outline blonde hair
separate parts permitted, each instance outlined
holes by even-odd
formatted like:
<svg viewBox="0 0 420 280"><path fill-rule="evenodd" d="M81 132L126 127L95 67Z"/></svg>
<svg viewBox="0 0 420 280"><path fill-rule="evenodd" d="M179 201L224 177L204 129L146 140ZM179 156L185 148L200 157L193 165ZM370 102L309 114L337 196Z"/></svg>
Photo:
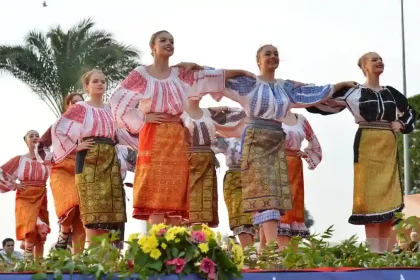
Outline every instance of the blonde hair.
<svg viewBox="0 0 420 280"><path fill-rule="evenodd" d="M159 31L158 31L152 34L150 39L149 44L150 47L154 45L156 40L160 34L166 33L171 34L171 33L165 30L161 30ZM151 55L154 56L153 52L151 52Z"/></svg>
<svg viewBox="0 0 420 280"><path fill-rule="evenodd" d="M370 54L375 53L373 52L368 52L364 54L358 59L358 64L357 62L358 67L362 70L363 73L366 77L366 74L364 70L363 71L363 66L365 63L367 59Z"/></svg>
<svg viewBox="0 0 420 280"><path fill-rule="evenodd" d="M103 75L105 74L100 70L98 69L93 69L83 74L81 78L82 85L86 88L90 81L91 77L94 73L99 73Z"/></svg>

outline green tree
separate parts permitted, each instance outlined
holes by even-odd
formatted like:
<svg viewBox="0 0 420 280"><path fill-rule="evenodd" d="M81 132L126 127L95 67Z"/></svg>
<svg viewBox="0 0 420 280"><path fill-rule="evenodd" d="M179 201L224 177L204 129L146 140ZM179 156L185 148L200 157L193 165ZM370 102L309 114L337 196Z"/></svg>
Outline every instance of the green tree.
<svg viewBox="0 0 420 280"><path fill-rule="evenodd" d="M418 115L415 125L415 128L413 132L409 134L409 144L410 166L410 175L411 185L410 189L416 192L420 192L420 133L420 119ZM400 172L402 181L404 181L404 159L403 136L399 134L398 139L398 146L399 160ZM418 114L420 114L420 94L413 96L408 98L409 103Z"/></svg>
<svg viewBox="0 0 420 280"><path fill-rule="evenodd" d="M315 222L309 211L308 211L305 206L304 212L305 220L305 225L309 230L315 223Z"/></svg>
<svg viewBox="0 0 420 280"><path fill-rule="evenodd" d="M95 23L90 19L86 19L66 31L59 26L50 28L48 32L36 31L30 31L26 36L22 45L0 45L0 71L10 74L28 85L34 93L40 97L58 117L63 111L63 103L65 96L70 92L83 90L80 78L85 72L95 68L102 70L107 77L109 87L123 79L139 62L139 53L129 46L118 42L114 39L112 34L106 31L94 29Z"/></svg>

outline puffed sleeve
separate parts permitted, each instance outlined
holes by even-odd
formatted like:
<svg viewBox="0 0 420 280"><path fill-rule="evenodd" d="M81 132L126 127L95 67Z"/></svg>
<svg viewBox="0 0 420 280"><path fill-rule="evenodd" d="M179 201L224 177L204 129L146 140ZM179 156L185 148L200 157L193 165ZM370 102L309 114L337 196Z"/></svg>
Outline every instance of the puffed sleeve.
<svg viewBox="0 0 420 280"><path fill-rule="evenodd" d="M215 96L222 93L225 87L225 70L221 69L215 69L210 67L206 67L202 70L193 70L187 71L183 68L176 68L177 74L179 79L182 83L183 89L189 98L199 97L208 94Z"/></svg>
<svg viewBox="0 0 420 280"><path fill-rule="evenodd" d="M304 154L302 157L307 163L308 164L308 168L311 170L315 169L321 161L322 159L322 150L319 142L310 124L306 118L302 115L300 115L303 119L303 128L305 135L305 139L307 140L308 144L306 148L303 150Z"/></svg>
<svg viewBox="0 0 420 280"><path fill-rule="evenodd" d="M16 156L0 167L0 192L3 193L15 190L16 182L18 178L18 170L20 162L20 156Z"/></svg>
<svg viewBox="0 0 420 280"><path fill-rule="evenodd" d="M399 112L398 121L400 121L403 126L401 133L406 134L407 134L411 133L414 129L416 118L416 111L410 106L406 97L400 92L394 88L390 86L386 86L390 90L394 97L396 102L397 107Z"/></svg>
<svg viewBox="0 0 420 280"><path fill-rule="evenodd" d="M53 162L57 163L61 162L67 156L74 151L78 144L82 131L85 122L86 112L86 107L79 103L77 103L70 107L57 121L53 126L52 131Z"/></svg>
<svg viewBox="0 0 420 280"><path fill-rule="evenodd" d="M293 82L289 80L281 81L283 82L283 87L290 100L292 103L292 107L297 108L302 108L309 107L313 105L321 102L331 96L334 90L334 86L330 84L328 85L319 86L311 84L306 85L298 86Z"/></svg>
<svg viewBox="0 0 420 280"><path fill-rule="evenodd" d="M138 133L142 128L146 121L144 113L136 107L141 100L150 98L150 94L148 94L148 79L143 74L143 66L139 66L130 72L130 73L116 89L112 94L109 100L114 120L118 126L125 129L134 134Z"/></svg>

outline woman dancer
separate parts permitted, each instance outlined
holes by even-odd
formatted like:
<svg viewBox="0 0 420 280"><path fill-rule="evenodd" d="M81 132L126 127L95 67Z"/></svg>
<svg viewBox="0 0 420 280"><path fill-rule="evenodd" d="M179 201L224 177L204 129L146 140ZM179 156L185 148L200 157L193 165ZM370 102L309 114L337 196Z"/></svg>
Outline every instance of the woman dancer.
<svg viewBox="0 0 420 280"><path fill-rule="evenodd" d="M126 220L124 205L123 184L120 171L120 166L115 146L116 142L122 145L130 145L136 149L136 144L128 134L123 134L114 124L110 108L107 104L103 104L103 96L105 92L106 84L104 74L98 70L91 70L83 75L82 82L85 89L89 93L90 100L86 102L79 102L66 111L54 125L52 129L52 139L54 156L53 160L55 164L60 163L72 153L76 151L75 181L79 196L79 206L81 219L85 228L88 242L92 242L93 237L107 233L111 230L118 230Z"/></svg>
<svg viewBox="0 0 420 280"><path fill-rule="evenodd" d="M314 170L322 159L322 150L317 138L308 121L302 114L294 114L290 110L282 120L283 125L283 129L286 134L285 149L289 178L289 182L292 194L292 209L286 212L281 218L278 229L278 242L281 246L280 249L287 247L290 241L290 237L298 236L305 237L309 236L309 230L305 227L304 206L304 180L302 158L306 161L310 170ZM305 138L308 142L308 146L301 152L302 143Z"/></svg>
<svg viewBox="0 0 420 280"><path fill-rule="evenodd" d="M49 232L49 219L47 207L47 195L46 184L49 174L48 168L42 163L38 162L35 151L39 138L39 134L36 130L31 130L25 134L24 139L28 148L28 153L24 155L14 157L0 168L0 191L4 192L16 190L16 204L15 208L16 228L16 239L24 242L25 250L24 255L26 260L30 261L34 258L41 258L43 255L45 238ZM16 183L17 179L21 183Z"/></svg>
<svg viewBox="0 0 420 280"><path fill-rule="evenodd" d="M55 249L67 249L70 235L72 233L72 250L75 255L82 252L84 248L86 236L85 230L80 219L79 204L79 198L75 182L75 150L70 154L59 163L52 165L50 179L50 184L57 216L59 220L60 230L58 240L55 245ZM48 163L51 159L50 147L52 146L51 126L44 134L39 141L38 152L43 159ZM65 112L73 105L80 101L85 101L81 93L70 93L65 99L64 106Z"/></svg>
<svg viewBox="0 0 420 280"><path fill-rule="evenodd" d="M279 64L279 57L277 49L271 45L261 46L257 53L257 62L260 69L260 74L259 78L239 77L228 81L223 95L241 104L247 114L251 118L244 133L243 139L241 168L244 199L243 203L244 211L248 213L259 213L254 218L254 224L263 226L267 242L276 241L278 224L281 212L292 209L292 197L288 179L288 174L284 148L284 133L281 120L292 107L307 107L322 101L327 98L336 90L349 86L353 86L355 82L346 82L333 85L320 86L308 85L303 86L292 81L275 79L275 71ZM222 93L215 99L220 101Z"/></svg>
<svg viewBox="0 0 420 280"><path fill-rule="evenodd" d="M416 112L410 107L405 96L391 86L380 86L380 76L384 70L384 64L380 55L374 52L365 53L359 60L358 64L366 78L366 83L351 89L344 89L335 93L331 99L308 110L313 113L329 114L338 112L348 108L355 118L355 122L359 124L359 128L356 133L354 144L354 197L352 214L348 222L355 225L365 225L366 241L374 252L382 253L388 250L388 243L392 228L392 224L396 221L395 214L403 209L403 192L400 181L397 151L397 133L407 134L413 132Z"/></svg>
<svg viewBox="0 0 420 280"><path fill-rule="evenodd" d="M134 206L133 217L139 219L148 220L152 224L165 222L169 224L178 224L181 217L188 218L187 207L187 196L188 162L186 144L185 131L180 119L187 98L212 93L221 92L224 88L225 79L240 75L252 75L245 71L239 70L204 70L186 71L194 64L182 64L186 68L169 67L169 59L174 53L174 38L168 31L159 31L152 35L150 42L154 63L149 66L140 66L133 70L129 75L117 88L110 98L111 105L115 119L120 126L133 133L139 133L140 142L133 190ZM140 102L139 110L135 106Z"/></svg>

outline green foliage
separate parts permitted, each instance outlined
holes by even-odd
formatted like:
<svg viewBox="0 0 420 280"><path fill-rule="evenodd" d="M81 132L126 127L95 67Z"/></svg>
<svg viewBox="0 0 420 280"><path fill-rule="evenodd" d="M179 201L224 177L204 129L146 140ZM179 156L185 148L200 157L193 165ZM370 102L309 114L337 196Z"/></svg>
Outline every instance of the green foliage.
<svg viewBox="0 0 420 280"><path fill-rule="evenodd" d="M0 71L10 74L28 85L50 108L58 117L63 111L63 102L66 95L70 92L83 90L80 78L86 72L94 68L102 70L107 77L109 87L122 80L138 63L139 53L129 46L117 42L109 32L102 30L94 30L95 25L91 18L83 21L66 31L59 26L54 27L45 33L41 31L30 31L26 36L22 45L0 45Z"/></svg>
<svg viewBox="0 0 420 280"><path fill-rule="evenodd" d="M303 269L329 267L378 268L381 267L416 267L420 266L420 253L412 252L408 250L403 250L398 254L390 252L381 255L371 252L366 244L358 242L357 237L353 236L336 246L331 246L330 242L333 232L333 228L329 227L324 233L313 235L306 239L299 237L293 238L290 245L283 251L279 252L274 244L268 244L259 255L256 248L252 247L245 250L245 258L244 262L246 266L252 269ZM404 235L403 229L416 229L418 226L418 221L416 217L410 217L405 219L401 215L402 220L395 228L401 241L408 238Z"/></svg>
<svg viewBox="0 0 420 280"><path fill-rule="evenodd" d="M415 191L411 193L420 193L420 132L419 127L420 129L420 94L408 98L409 103L414 109L418 113L417 119L415 124L415 128L413 132L409 134L409 146L410 164L410 169L411 189ZM398 143L399 161L400 171L402 182L404 179L404 157L403 136L399 134L398 139Z"/></svg>

